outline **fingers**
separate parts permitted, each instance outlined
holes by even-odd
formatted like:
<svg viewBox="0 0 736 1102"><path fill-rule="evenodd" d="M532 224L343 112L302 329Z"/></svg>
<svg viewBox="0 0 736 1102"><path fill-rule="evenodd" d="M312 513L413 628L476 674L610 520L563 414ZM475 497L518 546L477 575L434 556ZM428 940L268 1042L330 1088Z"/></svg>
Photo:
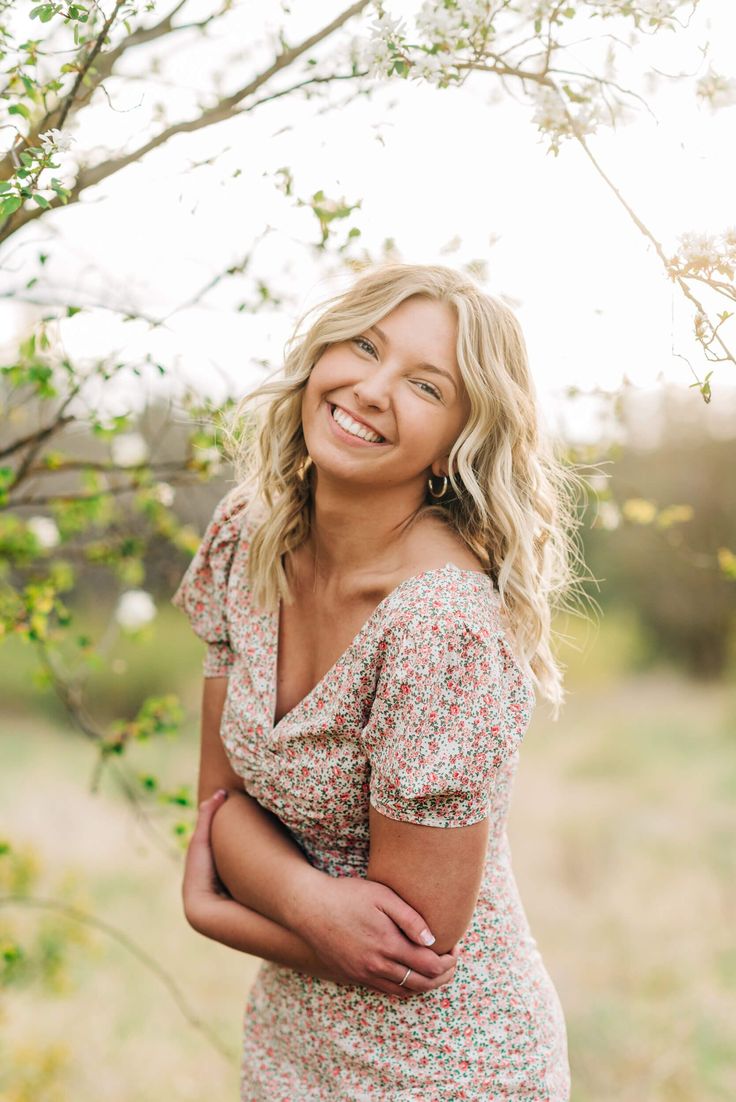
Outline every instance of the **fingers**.
<svg viewBox="0 0 736 1102"><path fill-rule="evenodd" d="M212 818L227 796L226 790L220 789L199 805L198 816L189 844L185 867L185 871L197 879L205 879L212 874L212 856L210 850L210 830Z"/></svg>
<svg viewBox="0 0 736 1102"><path fill-rule="evenodd" d="M197 824L196 824L194 834L199 836L202 835L208 836L211 821L216 811L222 804L227 797L227 790L222 788L214 792L210 797L199 804Z"/></svg>
<svg viewBox="0 0 736 1102"><path fill-rule="evenodd" d="M454 967L458 958L459 949L453 953L438 954L430 949L421 949L409 942L404 941L403 944L398 944L383 952L391 959L392 977L395 962L405 963L404 968L411 967L414 973L419 974L429 979L434 979Z"/></svg>
<svg viewBox="0 0 736 1102"><path fill-rule="evenodd" d="M429 991L448 983L454 978L457 962L457 957L448 954L442 957L434 957L441 964L429 975L425 975L411 967L409 960L400 960L394 959L385 961L385 967L372 978L374 982L385 981L387 986L383 989L390 993L396 994L407 991L416 993Z"/></svg>
<svg viewBox="0 0 736 1102"><path fill-rule="evenodd" d="M380 902L384 911L405 934L409 939L419 945L426 946L432 945L436 939L428 928L426 923L422 916L396 894L392 892Z"/></svg>
<svg viewBox="0 0 736 1102"><path fill-rule="evenodd" d="M452 981L455 974L455 964L435 978L430 979L411 971L402 986L404 990L408 989L410 992L419 993L427 992L443 986Z"/></svg>
<svg viewBox="0 0 736 1102"><path fill-rule="evenodd" d="M455 974L455 964L441 973L438 977L430 978L422 976L410 969L408 976L406 966L402 971L401 966L393 962L392 967L395 971L395 979L376 980L371 984L367 985L378 991L396 996L401 999L406 999L418 994L425 993L451 982ZM401 974L397 974L401 970Z"/></svg>
<svg viewBox="0 0 736 1102"><path fill-rule="evenodd" d="M215 890L216 871L209 841L209 834L212 817L227 797L227 790L219 790L199 805L197 822L190 840L185 861L182 885L182 894L186 916L195 929L199 928L196 918L196 906L199 901L210 896Z"/></svg>
<svg viewBox="0 0 736 1102"><path fill-rule="evenodd" d="M407 968L402 977L398 981L398 986L404 987L412 973L412 968Z"/></svg>
<svg viewBox="0 0 736 1102"><path fill-rule="evenodd" d="M211 816L220 804L228 795L227 789L219 788L211 796L199 803L199 811L207 815Z"/></svg>

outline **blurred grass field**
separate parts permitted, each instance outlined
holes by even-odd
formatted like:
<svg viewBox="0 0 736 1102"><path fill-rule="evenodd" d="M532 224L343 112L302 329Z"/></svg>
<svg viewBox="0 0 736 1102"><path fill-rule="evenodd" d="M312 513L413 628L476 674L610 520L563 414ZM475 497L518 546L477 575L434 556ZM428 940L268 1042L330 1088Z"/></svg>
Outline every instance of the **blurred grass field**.
<svg viewBox="0 0 736 1102"><path fill-rule="evenodd" d="M575 1102L731 1102L736 1096L736 800L736 689L732 676L721 682L694 682L664 666L646 669L632 620L608 614L597 629L570 620L563 629L581 649L566 648L568 703L555 725L540 704L522 747L509 824L515 872L535 938L561 997L567 1020ZM166 985L113 937L70 920L62 927L71 939L51 990L38 983L6 989L3 1002L1 1096L7 1102L182 1102L237 1098L240 1030L245 994L258 962L195 935L182 916L179 894L183 853L172 854L172 809L149 805L164 846L157 844L107 774L94 796L89 789L95 762L94 746L71 728L52 694L33 686L34 657L28 647L6 644L0 671L3 761L0 782L3 836L39 870L34 895L63 899L123 931L178 982L188 1004L230 1054L225 1057L182 1014ZM182 736L131 747L132 771L151 772L171 788L196 781L201 647L179 612L165 607L143 642L118 641L89 685L98 718L132 715L146 694L176 692L188 710ZM13 906L0 910L0 929L41 929L50 917Z"/></svg>

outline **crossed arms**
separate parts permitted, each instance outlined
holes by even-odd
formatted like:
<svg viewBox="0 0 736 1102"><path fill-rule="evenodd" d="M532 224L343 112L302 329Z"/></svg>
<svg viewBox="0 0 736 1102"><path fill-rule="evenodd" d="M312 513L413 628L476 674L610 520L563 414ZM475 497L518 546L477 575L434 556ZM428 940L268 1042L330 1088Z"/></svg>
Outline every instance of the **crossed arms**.
<svg viewBox="0 0 736 1102"><path fill-rule="evenodd" d="M468 927L478 897L488 836L488 819L470 826L447 829L396 821L369 807L370 850L366 877L333 877L313 867L280 821L244 792L241 778L232 770L218 733L227 690L227 677L204 678L203 687L198 802L206 801L220 787L229 795L210 820L209 839L216 875L229 896L194 890L188 873L183 888L186 919L199 933L246 953L339 983L357 983L403 998L451 982L457 959L457 943ZM435 938L430 949L421 934L428 929ZM398 986L409 967L412 971L404 986Z"/></svg>

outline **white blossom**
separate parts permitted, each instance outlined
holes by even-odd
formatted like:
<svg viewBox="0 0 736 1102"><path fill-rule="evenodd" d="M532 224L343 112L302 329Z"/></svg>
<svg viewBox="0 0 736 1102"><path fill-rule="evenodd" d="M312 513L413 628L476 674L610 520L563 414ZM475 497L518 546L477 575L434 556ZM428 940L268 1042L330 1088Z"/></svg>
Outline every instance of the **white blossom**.
<svg viewBox="0 0 736 1102"><path fill-rule="evenodd" d="M117 466L125 467L138 465L144 462L148 456L148 447L143 437L138 433L123 433L113 438L111 442L111 453L113 461Z"/></svg>
<svg viewBox="0 0 736 1102"><path fill-rule="evenodd" d="M683 5L683 0L638 0L638 8L646 15L660 19L665 19L674 16L678 8Z"/></svg>
<svg viewBox="0 0 736 1102"><path fill-rule="evenodd" d="M394 19L379 3L377 7L377 15L368 27L368 34L358 50L360 64L366 69L369 75L380 78L388 77L394 61L395 46L404 50L406 27L404 19Z"/></svg>
<svg viewBox="0 0 736 1102"><path fill-rule="evenodd" d="M381 78L389 76L389 71L393 64L393 58L390 49L383 40L376 38L366 38L359 45L357 51L357 61L360 67L366 70L367 74L372 77Z"/></svg>
<svg viewBox="0 0 736 1102"><path fill-rule="evenodd" d="M422 33L432 42L442 42L451 43L454 38L463 37L463 24L466 20L465 12L461 8L451 9L438 6L433 0L425 0L416 18L417 29Z"/></svg>
<svg viewBox="0 0 736 1102"><path fill-rule="evenodd" d="M395 19L390 16L388 12L381 8L378 14L371 23L370 26L375 36L383 38L385 40L396 40L404 37L406 30L406 25L403 19Z"/></svg>
<svg viewBox="0 0 736 1102"><path fill-rule="evenodd" d="M152 494L158 502L168 507L173 504L175 496L175 490L171 485L165 482L157 482L152 489Z"/></svg>
<svg viewBox="0 0 736 1102"><path fill-rule="evenodd" d="M132 589L121 593L115 612L115 619L125 630L136 630L153 620L157 613L156 605L151 595L146 591L138 589Z"/></svg>
<svg viewBox="0 0 736 1102"><path fill-rule="evenodd" d="M202 462L207 464L211 473L216 473L220 471L222 464L222 458L219 449L215 446L207 448L202 448L198 449L199 457Z"/></svg>
<svg viewBox="0 0 736 1102"><path fill-rule="evenodd" d="M424 53L414 58L410 76L414 79L422 79L431 84L438 84L441 80L449 81L456 76L457 70L448 66L439 55Z"/></svg>
<svg viewBox="0 0 736 1102"><path fill-rule="evenodd" d="M598 519L601 525L604 529L611 530L615 529L620 525L621 515L617 505L611 501L605 501L600 504L598 512Z"/></svg>
<svg viewBox="0 0 736 1102"><path fill-rule="evenodd" d="M637 14L662 21L673 18L679 9L686 5L691 6L692 0L634 0L633 4L631 0L588 0L588 5L593 9L598 8L604 16L616 14L617 9L623 9L622 14Z"/></svg>
<svg viewBox="0 0 736 1102"><path fill-rule="evenodd" d="M538 17L542 17L545 13L543 7L545 0L516 0L512 10L517 13L528 19L533 19Z"/></svg>
<svg viewBox="0 0 736 1102"><path fill-rule="evenodd" d="M27 527L35 537L42 548L49 549L58 545L60 541L60 534L57 525L53 519L42 515L37 515L30 518L27 523Z"/></svg>
<svg viewBox="0 0 736 1102"><path fill-rule="evenodd" d="M39 140L46 153L56 149L60 151L66 151L70 149L72 144L76 139L68 134L63 134L58 128L52 128L39 135Z"/></svg>
<svg viewBox="0 0 736 1102"><path fill-rule="evenodd" d="M736 79L722 76L710 66L708 72L696 82L696 95L708 101L714 109L726 108L736 103Z"/></svg>
<svg viewBox="0 0 736 1102"><path fill-rule="evenodd" d="M679 236L679 258L682 264L691 266L695 268L706 268L713 265L717 261L718 249L715 236L705 232L687 231Z"/></svg>
<svg viewBox="0 0 736 1102"><path fill-rule="evenodd" d="M573 135L573 128L568 113L574 121L577 132L583 136L595 133L597 126L602 123L610 124L610 117L604 109L605 104L598 99L596 86L591 82L576 89L577 94L590 96L587 102L574 103L564 99L564 94L559 94L552 88L541 86L530 90L530 96L536 104L532 120L540 129L558 135Z"/></svg>
<svg viewBox="0 0 736 1102"><path fill-rule="evenodd" d="M536 101L536 107L532 120L535 124L544 129L564 130L569 125L562 101L559 96L550 88L541 86L531 90L531 95Z"/></svg>

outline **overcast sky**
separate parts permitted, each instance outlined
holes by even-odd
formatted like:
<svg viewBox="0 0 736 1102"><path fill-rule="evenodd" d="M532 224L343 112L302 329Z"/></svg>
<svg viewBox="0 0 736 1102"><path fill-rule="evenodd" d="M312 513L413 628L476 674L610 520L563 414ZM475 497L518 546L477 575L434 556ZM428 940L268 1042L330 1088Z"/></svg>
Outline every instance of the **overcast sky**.
<svg viewBox="0 0 736 1102"><path fill-rule="evenodd" d="M33 223L4 248L3 291L38 272L34 258L40 250L50 254L45 276L57 290L56 301L113 303L160 317L186 302L224 268L243 259L266 223L277 228L256 247L251 272L297 292L297 306L253 315L235 311L251 283L228 280L196 306L178 311L156 332L101 310L63 323L64 346L72 358L115 353L131 360L150 352L213 395L248 389L262 376L261 359L276 367L297 313L333 291L322 264L301 242L317 237L314 218L273 188L278 168L291 166L298 196L317 191L363 203L356 219L366 246L377 256L383 239L394 238L403 261L460 264L477 259L488 262L488 289L509 296L523 324L538 388L552 420L559 419L561 389L568 386L616 388L625 376L640 387L654 387L662 377L687 387L694 379L681 355L688 357L701 375L707 370L690 335L692 310L666 278L654 253L576 145L564 143L558 158L547 153L526 106L503 94L486 74L475 74L462 89L440 90L400 81L336 111L320 115L317 101L277 100L240 119L183 136L85 194L82 202ZM695 102L692 80L661 81L652 102L657 119L645 113L616 132L602 128L589 144L625 197L671 253L681 231L713 232L735 225L736 161L733 157L736 105L716 112ZM75 130L74 152L100 144L139 143L157 102L166 102L170 118L194 114L196 92L212 88L212 72L222 71L225 89L239 87L254 62L235 59L233 45L282 23L276 4L235 10L209 43L193 37L165 60L166 90L146 81L107 84L116 111L102 95ZM688 31L652 37L651 64L668 73L705 71L698 48L708 41L714 67L735 77L736 6L727 0L703 0ZM303 6L286 21L290 42L326 23L343 5L322 2ZM4 356L27 315L6 301L0 304ZM578 404L572 417L581 433L591 426L590 411ZM732 365L717 367L713 389L732 381ZM417 7L402 0L387 9L403 15ZM255 50L259 59L271 56L266 42ZM141 55L125 69L144 71ZM211 9L200 2L189 16Z"/></svg>

